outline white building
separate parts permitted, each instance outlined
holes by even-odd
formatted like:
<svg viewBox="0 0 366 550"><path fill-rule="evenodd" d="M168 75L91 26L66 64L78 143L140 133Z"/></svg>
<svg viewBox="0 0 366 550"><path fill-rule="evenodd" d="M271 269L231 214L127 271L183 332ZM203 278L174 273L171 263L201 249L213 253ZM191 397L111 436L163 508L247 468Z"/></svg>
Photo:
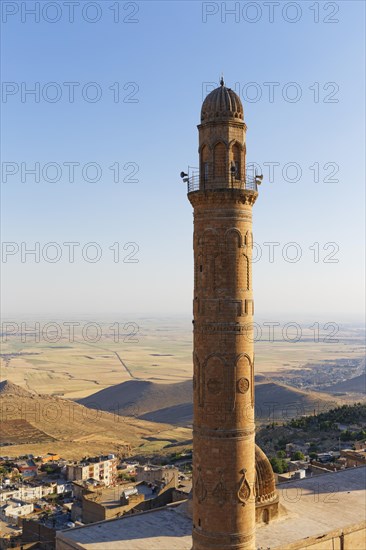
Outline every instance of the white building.
<svg viewBox="0 0 366 550"><path fill-rule="evenodd" d="M91 458L83 462L78 463L68 464L66 468L66 473L68 481L85 481L89 479L93 479L99 482L103 482L107 486L108 486L114 483L116 479L117 465L117 459L112 455L108 455L108 457L103 457Z"/></svg>
<svg viewBox="0 0 366 550"><path fill-rule="evenodd" d="M15 499L10 499L1 509L1 515L5 520L13 523L17 518L26 516L30 514L34 511L34 507L33 503L28 503Z"/></svg>

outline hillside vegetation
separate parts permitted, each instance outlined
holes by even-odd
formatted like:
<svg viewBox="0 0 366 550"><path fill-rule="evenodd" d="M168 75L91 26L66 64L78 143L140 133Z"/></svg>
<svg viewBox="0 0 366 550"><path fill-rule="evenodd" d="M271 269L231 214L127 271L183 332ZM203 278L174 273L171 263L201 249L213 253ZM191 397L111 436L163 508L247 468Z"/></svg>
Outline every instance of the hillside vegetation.
<svg viewBox="0 0 366 550"><path fill-rule="evenodd" d="M292 419L281 425L273 422L258 430L256 436L258 444L270 455L274 453L285 449L286 443L295 443L301 445L309 444L309 452L320 452L339 449L340 441L346 443L346 446L352 447L353 441L366 439L366 403L356 403L352 405L343 405L318 414Z"/></svg>

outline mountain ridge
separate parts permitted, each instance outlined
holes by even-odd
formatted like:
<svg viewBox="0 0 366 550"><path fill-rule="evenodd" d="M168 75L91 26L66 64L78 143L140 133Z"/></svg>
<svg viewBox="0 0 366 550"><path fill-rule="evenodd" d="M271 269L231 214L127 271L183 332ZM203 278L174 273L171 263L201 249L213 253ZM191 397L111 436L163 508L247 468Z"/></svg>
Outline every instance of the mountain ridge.
<svg viewBox="0 0 366 550"><path fill-rule="evenodd" d="M78 401L85 406L97 405L99 409L112 411L118 414L131 415L143 420L155 422L168 422L175 425L187 425L193 422L193 396L192 379L182 382L168 384L139 380L131 380L106 388ZM255 384L256 417L260 420L278 419L308 414L312 414L314 410L334 405L334 397L320 392L305 392L296 388L275 382L265 377L259 377L260 381Z"/></svg>

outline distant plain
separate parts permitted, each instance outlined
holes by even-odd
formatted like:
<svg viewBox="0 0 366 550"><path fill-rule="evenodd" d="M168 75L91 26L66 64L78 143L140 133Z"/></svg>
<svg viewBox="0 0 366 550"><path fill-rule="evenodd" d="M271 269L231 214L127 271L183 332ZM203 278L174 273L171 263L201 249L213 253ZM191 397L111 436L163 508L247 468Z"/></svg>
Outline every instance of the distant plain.
<svg viewBox="0 0 366 550"><path fill-rule="evenodd" d="M63 320L54 321L62 328L61 333L48 329L45 337L41 330L49 321L38 320L40 329L34 333L29 329L35 324L27 321L27 332L22 329L13 334L3 332L0 369L1 381L8 381L0 392L0 410L3 420L8 421L1 446L3 454L58 452L66 458L76 458L88 453L123 452L123 442L130 442L133 453L170 453L190 446L192 418L192 327L190 318L144 318L133 321L119 320L120 334L116 339L116 322L98 322L101 336L97 338L92 326L83 337L83 330L91 320L80 320L72 339ZM255 343L256 407L257 425L284 420L290 417L326 410L339 404L365 400L365 335L362 327L354 325L341 326L334 335L332 326L318 332L308 323L301 323L301 337L297 338L298 327L280 324L270 336L268 325L258 322L263 334ZM42 413L36 418L33 412L35 405L42 411L61 411L61 421L52 421ZM68 404L77 412L70 421Z"/></svg>
<svg viewBox="0 0 366 550"><path fill-rule="evenodd" d="M136 320L133 325L124 320L119 322L119 339L115 333L116 322L97 322L101 328L101 337L96 343L83 339L82 330L90 320L79 321L81 327L76 327L74 341L70 341L68 331L61 320L56 321L62 329L60 338L53 343L42 338L42 329L48 321L37 320L40 324L40 342L35 342L35 336L29 332L25 334L3 335L0 369L1 380L8 380L25 388L40 393L57 395L73 400L87 397L100 390L132 379L145 380L162 383L173 383L187 380L192 377L192 331L190 318L145 318ZM310 323L301 323L301 338L296 342L296 327L284 329L286 322L274 328L273 341L269 341L270 329L262 322L257 322L262 334L255 344L255 375L279 376L308 366L348 359L351 363L365 356L365 334L361 326L349 325L340 327L334 335L332 327L317 332ZM92 339L97 332L90 329L87 336ZM53 333L49 329L47 338L51 341ZM28 321L28 330L35 324Z"/></svg>

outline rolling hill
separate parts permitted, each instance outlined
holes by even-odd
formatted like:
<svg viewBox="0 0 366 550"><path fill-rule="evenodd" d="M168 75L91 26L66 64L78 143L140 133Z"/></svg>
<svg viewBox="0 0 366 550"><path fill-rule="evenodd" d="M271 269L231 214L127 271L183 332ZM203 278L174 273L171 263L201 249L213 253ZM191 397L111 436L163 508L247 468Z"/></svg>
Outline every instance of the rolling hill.
<svg viewBox="0 0 366 550"><path fill-rule="evenodd" d="M132 415L142 420L185 426L192 424L193 409L192 402L192 381L188 380L184 382L164 384L139 380L132 380L102 390L78 402L88 407L97 407L103 410L113 411L123 415ZM286 420L303 414L307 414L334 406L334 397L318 392L306 392L268 380L269 379L262 376L256 379L255 395L256 405L256 416L258 420L263 422L275 419L282 419Z"/></svg>
<svg viewBox="0 0 366 550"><path fill-rule="evenodd" d="M60 454L65 458L76 458L90 454L105 454L109 452L123 452L130 446L143 452L140 447L154 438L157 448L169 443L187 440L190 436L189 430L173 427L169 424L157 424L130 416L124 416L85 406L56 396L40 395L25 389L8 381L2 381L0 385L0 418L3 430L0 444L4 454L14 456L27 453L38 454L53 452Z"/></svg>
<svg viewBox="0 0 366 550"><path fill-rule="evenodd" d="M338 382L332 385L324 387L323 390L330 393L347 393L366 394L366 373L362 373L362 374L353 378L348 379L341 382Z"/></svg>
<svg viewBox="0 0 366 550"><path fill-rule="evenodd" d="M106 411L117 412L117 414L141 417L142 415L170 407L178 406L183 404L192 402L192 380L169 384L165 384L148 381L138 380L131 380L115 385L97 392L86 398L78 400L79 403L87 407L94 406Z"/></svg>

